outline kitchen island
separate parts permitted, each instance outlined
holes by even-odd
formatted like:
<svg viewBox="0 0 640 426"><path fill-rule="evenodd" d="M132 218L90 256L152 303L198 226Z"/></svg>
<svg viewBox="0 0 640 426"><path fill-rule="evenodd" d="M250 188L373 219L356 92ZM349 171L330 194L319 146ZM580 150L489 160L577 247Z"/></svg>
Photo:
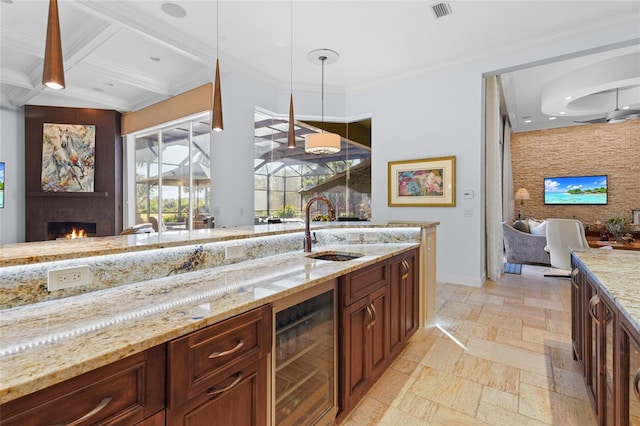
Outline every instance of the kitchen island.
<svg viewBox="0 0 640 426"><path fill-rule="evenodd" d="M138 263L143 275L152 273L143 261L146 257L160 264L165 245L186 250L186 254L193 254L194 241L200 253L209 253L212 258L229 243L242 244L245 255L233 262L218 259L217 265L200 269L186 269L129 283L101 286L100 282L93 283L91 290L63 297L47 295L48 299L6 307L0 311L0 331L2 338L0 349L1 372L0 403L4 403L109 364L176 338L293 294L420 246L422 232L438 225L432 222L414 225L328 225L315 228L319 242L312 251L335 251L355 253L362 256L347 262L326 261L309 258L301 249L301 227L253 227L248 231L222 229L218 233L203 229L199 235L190 234L181 239L173 235L148 237L149 243L132 242L131 235L84 243L89 257L79 257L79 250L42 251L42 262L27 264L29 243L8 248L5 267L0 269L4 285L11 286L8 277L18 278L27 267L35 268L32 279L44 269L68 262L105 262L116 266L118 255L129 255L132 251L141 256L127 266L134 269ZM103 272L94 270L94 281L100 281ZM41 282L30 293L42 293ZM223 245L207 251L206 244ZM41 249L47 243L33 243ZM74 242L75 247L84 247Z"/></svg>
<svg viewBox="0 0 640 426"><path fill-rule="evenodd" d="M622 425L639 424L640 418L640 253L631 251L589 249L572 253L572 285L571 290L573 355L581 369L589 398L599 425Z"/></svg>

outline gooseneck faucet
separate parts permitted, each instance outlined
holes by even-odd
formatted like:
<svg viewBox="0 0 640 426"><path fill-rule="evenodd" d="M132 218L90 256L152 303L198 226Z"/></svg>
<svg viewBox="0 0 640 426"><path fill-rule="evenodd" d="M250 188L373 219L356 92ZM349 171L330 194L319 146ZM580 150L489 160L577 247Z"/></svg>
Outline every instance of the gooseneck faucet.
<svg viewBox="0 0 640 426"><path fill-rule="evenodd" d="M305 225L304 248L304 252L311 252L312 243L310 231L310 208L312 204L316 201L321 201L325 203L328 207L329 211L329 216L332 221L335 220L335 209L331 202L326 198L322 196L317 196L310 199L305 208Z"/></svg>

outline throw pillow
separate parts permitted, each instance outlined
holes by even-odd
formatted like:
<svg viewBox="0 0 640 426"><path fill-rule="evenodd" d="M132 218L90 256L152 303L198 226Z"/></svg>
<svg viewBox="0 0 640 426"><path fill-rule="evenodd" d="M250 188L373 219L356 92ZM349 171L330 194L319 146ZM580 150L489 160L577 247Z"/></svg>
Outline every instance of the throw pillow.
<svg viewBox="0 0 640 426"><path fill-rule="evenodd" d="M530 219L529 224L530 233L534 235L546 235L546 221L542 221L540 222L532 220L531 221Z"/></svg>
<svg viewBox="0 0 640 426"><path fill-rule="evenodd" d="M529 227L526 221L517 221L513 223L513 228L525 233L530 233Z"/></svg>

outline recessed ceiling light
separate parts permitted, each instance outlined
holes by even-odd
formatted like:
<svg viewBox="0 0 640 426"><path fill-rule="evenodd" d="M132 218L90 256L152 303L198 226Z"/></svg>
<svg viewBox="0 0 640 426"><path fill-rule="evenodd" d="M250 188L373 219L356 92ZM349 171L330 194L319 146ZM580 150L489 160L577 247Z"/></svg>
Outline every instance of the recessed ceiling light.
<svg viewBox="0 0 640 426"><path fill-rule="evenodd" d="M179 18L185 17L186 13L185 9L178 5L174 3L163 3L161 6L162 10L168 15L172 17Z"/></svg>
<svg viewBox="0 0 640 426"><path fill-rule="evenodd" d="M525 123L531 123L532 121L531 117L527 116L525 117L523 117L524 124Z"/></svg>
<svg viewBox="0 0 640 426"><path fill-rule="evenodd" d="M572 98L572 96L569 96L565 97L565 100L571 100Z"/></svg>
<svg viewBox="0 0 640 426"><path fill-rule="evenodd" d="M623 106L622 109L625 110L630 109L630 107L628 106Z"/></svg>
<svg viewBox="0 0 640 426"><path fill-rule="evenodd" d="M554 116L553 116L548 118L550 119L548 120L554 120L558 118Z"/></svg>
<svg viewBox="0 0 640 426"><path fill-rule="evenodd" d="M560 111L559 114L562 115L566 114L566 112L564 111Z"/></svg>
<svg viewBox="0 0 640 426"><path fill-rule="evenodd" d="M156 62L160 61L160 58L156 56L150 56L150 58L152 61L156 61Z"/></svg>

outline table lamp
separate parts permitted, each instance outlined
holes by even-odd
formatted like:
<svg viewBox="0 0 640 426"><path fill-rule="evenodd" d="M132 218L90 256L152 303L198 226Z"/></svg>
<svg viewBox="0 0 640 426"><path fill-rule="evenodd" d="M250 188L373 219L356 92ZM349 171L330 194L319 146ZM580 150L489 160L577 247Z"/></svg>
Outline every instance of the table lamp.
<svg viewBox="0 0 640 426"><path fill-rule="evenodd" d="M523 201L525 200L529 200L530 196L527 189L523 188L519 188L515 194L515 199L516 201L520 201L520 207L518 215L518 220L520 220L523 207Z"/></svg>

